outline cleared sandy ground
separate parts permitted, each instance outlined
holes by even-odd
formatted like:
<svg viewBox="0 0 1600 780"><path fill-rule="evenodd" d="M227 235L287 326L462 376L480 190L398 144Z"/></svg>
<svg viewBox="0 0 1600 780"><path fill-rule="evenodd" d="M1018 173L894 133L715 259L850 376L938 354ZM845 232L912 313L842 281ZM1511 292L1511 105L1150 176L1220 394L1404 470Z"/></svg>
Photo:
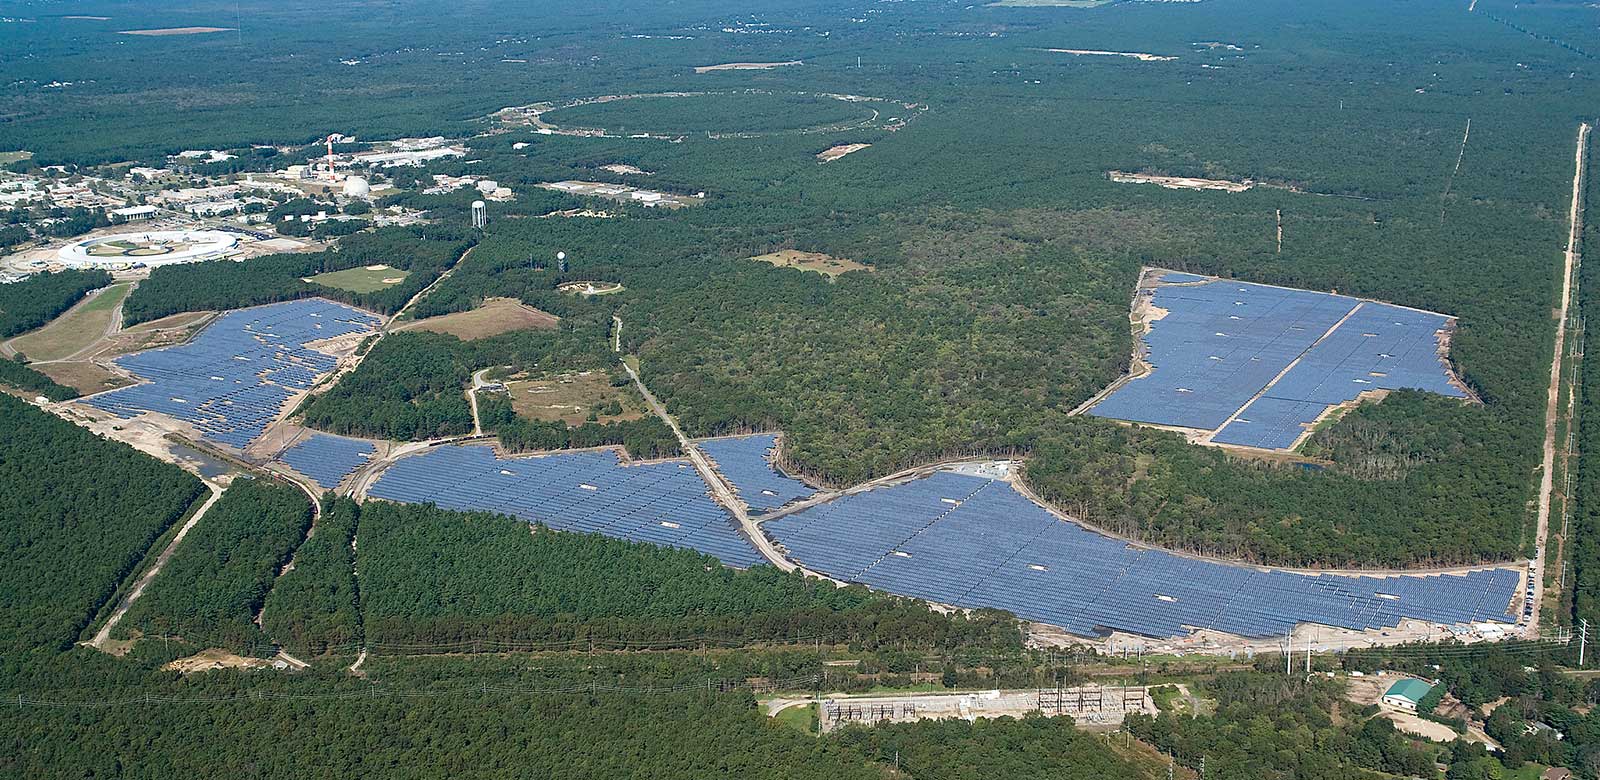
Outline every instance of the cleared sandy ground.
<svg viewBox="0 0 1600 780"><path fill-rule="evenodd" d="M695 67L695 73L704 73L720 71L747 70L764 70L803 65L802 61L797 60L793 61L773 62L737 62Z"/></svg>
<svg viewBox="0 0 1600 780"><path fill-rule="evenodd" d="M180 27L121 31L117 34L145 36L167 36L203 34L232 31L237 28L194 26L196 27Z"/></svg>
<svg viewBox="0 0 1600 780"><path fill-rule="evenodd" d="M853 143L851 144L842 144L831 147L817 154L816 156L818 160L824 163L833 161L855 152L868 148L872 145L865 143Z"/></svg>

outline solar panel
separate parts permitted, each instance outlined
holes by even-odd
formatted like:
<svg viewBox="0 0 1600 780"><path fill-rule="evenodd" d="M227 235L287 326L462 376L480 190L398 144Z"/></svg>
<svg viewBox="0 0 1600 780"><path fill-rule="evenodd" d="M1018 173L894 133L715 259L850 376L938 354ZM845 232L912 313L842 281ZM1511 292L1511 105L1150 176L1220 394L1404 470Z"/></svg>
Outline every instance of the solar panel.
<svg viewBox="0 0 1600 780"><path fill-rule="evenodd" d="M488 445L435 446L417 455L401 459L385 471L368 493L373 497L409 503L431 503L451 510L500 512L558 530L592 532L616 538L696 550L715 557L731 567L750 567L764 560L739 531L736 519L710 498L708 488L695 470L683 459L624 466L613 451L568 452L500 459Z"/></svg>
<svg viewBox="0 0 1600 780"><path fill-rule="evenodd" d="M367 441L323 434L314 434L305 440L294 445L281 454L278 460L310 478L325 490L335 489L343 480L367 462L376 451L374 444Z"/></svg>
<svg viewBox="0 0 1600 780"><path fill-rule="evenodd" d="M1088 637L1118 631L1155 637L1173 637L1208 628L1249 637L1280 635L1303 621L1359 630L1394 626L1406 618L1449 624L1490 621L1511 623L1518 574L1503 568L1458 574L1370 577L1302 574L1212 561L1136 547L1055 516L1002 481L943 472L919 480L845 496L765 523L764 528L799 562L816 571L886 591L967 608L996 607Z"/></svg>
<svg viewBox="0 0 1600 780"><path fill-rule="evenodd" d="M336 365L336 358L307 345L326 339L374 330L381 320L373 314L317 298L230 311L221 315L186 344L144 351L120 357L115 362L145 382L87 398L83 402L124 419L155 411L195 425L205 439L243 449L280 414L289 397L308 388Z"/></svg>
<svg viewBox="0 0 1600 780"><path fill-rule="evenodd" d="M1212 441L1276 449L1289 448L1328 407L1349 401L1370 390L1416 389L1462 398L1466 393L1451 383L1447 364L1441 353L1439 332L1448 325L1449 317L1387 304L1361 301L1344 296L1223 280L1195 284L1193 275L1166 273L1152 292L1151 304L1166 314L1152 322L1139 347L1151 372L1128 381L1090 410L1090 414L1109 418L1218 431Z"/></svg>
<svg viewBox="0 0 1600 780"><path fill-rule="evenodd" d="M719 473L731 483L735 490L752 512L759 514L776 510L790 503L811 496L814 491L804 483L781 474L772 463L776 448L776 434L757 434L748 436L731 437L703 440L695 444L714 462Z"/></svg>

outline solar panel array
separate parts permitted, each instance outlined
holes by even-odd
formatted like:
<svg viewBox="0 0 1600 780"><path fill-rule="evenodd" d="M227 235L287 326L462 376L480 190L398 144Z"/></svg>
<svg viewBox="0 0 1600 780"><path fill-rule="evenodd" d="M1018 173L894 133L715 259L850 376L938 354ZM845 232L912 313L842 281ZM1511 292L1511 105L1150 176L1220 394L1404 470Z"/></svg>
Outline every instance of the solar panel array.
<svg viewBox="0 0 1600 780"><path fill-rule="evenodd" d="M375 444L367 441L323 434L315 434L284 451L277 459L310 478L325 490L333 490L347 477L366 463L376 451Z"/></svg>
<svg viewBox="0 0 1600 780"><path fill-rule="evenodd" d="M1196 629L1211 629L1248 637L1277 636L1303 621L1359 630L1396 626L1403 617L1450 624L1482 621L1512 622L1518 573L1502 569L1458 575L1420 575L1383 578L1301 574L1207 561L1136 547L1056 517L1001 481L942 472L924 479L847 496L763 524L763 528L807 568L886 591L967 608L996 607L1088 637L1116 631L1155 637L1183 636Z"/></svg>
<svg viewBox="0 0 1600 780"><path fill-rule="evenodd" d="M759 434L748 436L713 439L697 442L697 446L715 462L718 471L731 483L738 494L752 512L763 513L776 510L794 501L809 497L814 491L803 482L788 477L778 472L771 460L776 448L776 434Z"/></svg>
<svg viewBox="0 0 1600 780"><path fill-rule="evenodd" d="M1448 317L1343 296L1222 280L1199 284L1171 284L1199 279L1189 274L1165 273L1160 286L1140 293L1153 296L1152 305L1168 313L1153 323L1143 341L1144 358L1153 371L1126 383L1089 411L1097 416L1206 430L1221 429L1213 441L1269 448L1288 448L1327 407L1354 399L1365 390L1415 388L1463 398L1464 392L1449 383L1447 367L1438 353L1438 332L1448 323Z"/></svg>
<svg viewBox="0 0 1600 780"><path fill-rule="evenodd" d="M306 347L307 343L377 328L377 316L322 299L310 299L231 311L220 316L186 344L136 353L116 359L117 364L143 379L145 383L100 394L84 402L126 419L147 411L161 413L194 424L206 439L243 449L276 418L291 395L308 387L337 364L334 356Z"/></svg>
<svg viewBox="0 0 1600 780"><path fill-rule="evenodd" d="M418 455L401 459L388 469L368 492L373 497L408 503L432 503L445 509L496 511L560 530L600 533L610 537L697 550L738 568L762 563L762 557L739 532L735 518L711 499L704 481L685 460L623 466L613 451L586 451L500 459L488 445L435 446Z"/></svg>

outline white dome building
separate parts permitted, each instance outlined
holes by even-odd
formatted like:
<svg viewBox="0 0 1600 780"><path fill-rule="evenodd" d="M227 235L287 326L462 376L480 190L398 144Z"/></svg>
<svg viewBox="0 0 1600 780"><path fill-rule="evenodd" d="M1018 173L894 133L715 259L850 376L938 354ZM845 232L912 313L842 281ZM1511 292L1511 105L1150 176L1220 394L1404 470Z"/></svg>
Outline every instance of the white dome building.
<svg viewBox="0 0 1600 780"><path fill-rule="evenodd" d="M343 184L343 192L344 196L352 198L363 198L369 196L372 188L369 183L365 178L353 175L346 178Z"/></svg>

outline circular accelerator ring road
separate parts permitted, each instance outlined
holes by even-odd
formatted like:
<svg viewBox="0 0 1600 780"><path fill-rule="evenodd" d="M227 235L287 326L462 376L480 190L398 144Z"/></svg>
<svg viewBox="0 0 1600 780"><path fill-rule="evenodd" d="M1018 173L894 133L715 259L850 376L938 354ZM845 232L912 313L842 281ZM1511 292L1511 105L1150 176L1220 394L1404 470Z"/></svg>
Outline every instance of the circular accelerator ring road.
<svg viewBox="0 0 1600 780"><path fill-rule="evenodd" d="M544 119L546 114L584 106L635 100L714 97L765 96L822 98L863 105L871 111L870 116L836 123L762 131L742 131L735 129L707 132L710 138L756 138L780 135L793 135L868 129L898 130L927 111L927 104L877 97L835 93L792 91L750 90L641 93L597 96L556 103L543 102L501 109L490 116L490 120L509 127L529 127L546 134L613 138L632 137L678 140L700 133L674 132L641 132L624 135L599 127L561 126ZM648 126L648 121L641 121L640 126Z"/></svg>

